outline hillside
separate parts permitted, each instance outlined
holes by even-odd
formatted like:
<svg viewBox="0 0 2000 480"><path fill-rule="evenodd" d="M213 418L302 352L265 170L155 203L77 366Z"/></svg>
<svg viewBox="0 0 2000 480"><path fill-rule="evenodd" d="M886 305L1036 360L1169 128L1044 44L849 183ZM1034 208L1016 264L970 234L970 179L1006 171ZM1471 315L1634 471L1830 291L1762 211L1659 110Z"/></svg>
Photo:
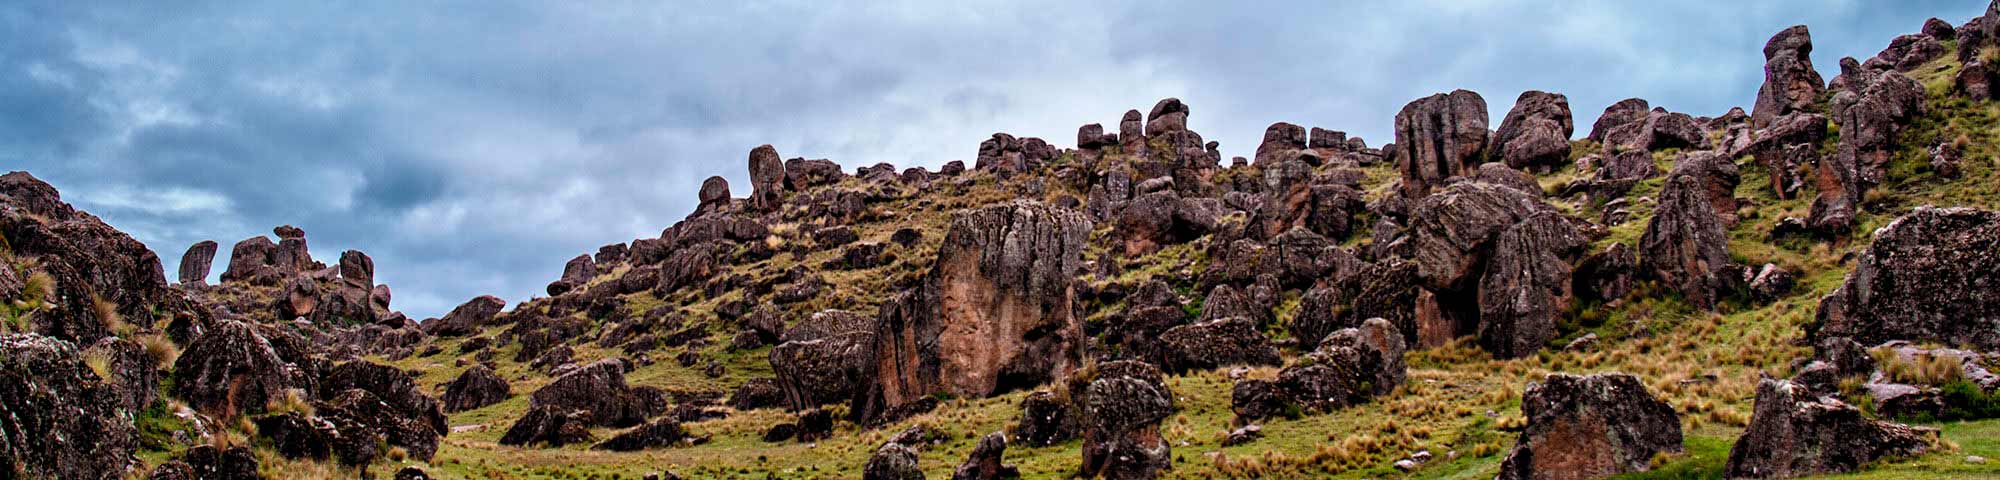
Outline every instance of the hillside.
<svg viewBox="0 0 2000 480"><path fill-rule="evenodd" d="M367 254L349 249L332 265L311 258L304 231L288 226L229 245L194 244L170 283L157 255L25 171L0 176L0 411L0 478L1066 478L1718 478L1723 477L2000 478L2000 351L2000 111L1993 98L2000 48L2000 4L1958 27L1935 18L1868 60L1845 59L1829 82L1811 69L1811 34L1804 25L1778 32L1764 48L1766 78L1754 106L1699 116L1629 99L1607 107L1594 125L1578 126L1561 93L1527 91L1491 126L1488 99L1464 89L1411 101L1393 120L1395 138L1378 146L1335 130L1274 122L1251 156L1227 158L1186 124L1195 109L1173 98L1079 130L1072 148L997 132L972 160L933 170L791 158L766 144L748 152L749 186L708 178L697 210L656 237L619 242L573 258L538 298L476 297L439 319L411 319L396 311ZM218 255L226 266L218 284L205 283Z"/></svg>

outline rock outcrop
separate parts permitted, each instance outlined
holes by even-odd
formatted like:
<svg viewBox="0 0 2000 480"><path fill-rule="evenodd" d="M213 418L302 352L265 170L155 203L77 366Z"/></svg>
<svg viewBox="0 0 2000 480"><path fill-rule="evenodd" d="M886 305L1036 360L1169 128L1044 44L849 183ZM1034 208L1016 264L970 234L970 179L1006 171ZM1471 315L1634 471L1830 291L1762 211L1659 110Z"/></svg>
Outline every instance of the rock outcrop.
<svg viewBox="0 0 2000 480"><path fill-rule="evenodd" d="M1723 217L1718 215L1703 177L1693 172L1677 168L1668 178L1659 196L1655 211L1639 243L1640 269L1682 293L1689 302L1700 308L1713 309L1717 302L1729 258L1727 249L1728 238Z"/></svg>
<svg viewBox="0 0 2000 480"><path fill-rule="evenodd" d="M238 415L261 412L272 400L279 399L290 389L302 389L309 384L307 374L281 357L272 344L252 326L232 320L217 320L207 327L176 360L173 370L174 394L193 408L213 416L232 418Z"/></svg>
<svg viewBox="0 0 2000 480"><path fill-rule="evenodd" d="M1117 479L1157 478L1171 468L1172 456L1170 443L1162 434L1160 425L1175 409L1173 392L1168 389L1159 370L1149 364L1131 361L1116 361L1101 364L1070 379L1071 394L1076 406L1083 437L1081 476L1085 478L1103 477Z"/></svg>
<svg viewBox="0 0 2000 480"><path fill-rule="evenodd" d="M1525 170L1546 170L1561 166L1567 160L1571 150L1570 138L1575 132L1570 108L1565 95L1531 90L1522 93L1493 136L1489 155L1516 169Z"/></svg>
<svg viewBox="0 0 2000 480"><path fill-rule="evenodd" d="M574 411L588 411L590 426L628 427L639 424L665 411L668 404L662 391L649 387L630 387L625 380L625 364L615 359L606 359L566 372L530 395L530 408L550 408L553 413L564 415ZM523 427L517 423L515 428Z"/></svg>
<svg viewBox="0 0 2000 480"><path fill-rule="evenodd" d="M1402 175L1401 193L1410 198L1421 198L1437 187L1442 186L1447 178L1465 175L1487 159L1488 121L1486 102L1478 93L1464 90L1438 94L1408 103L1395 117L1396 165Z"/></svg>
<svg viewBox="0 0 2000 480"><path fill-rule="evenodd" d="M212 240L203 240L190 246L181 258L178 274L178 282L184 284L201 284L205 282L213 265L214 256L218 248L218 244Z"/></svg>
<svg viewBox="0 0 2000 480"><path fill-rule="evenodd" d="M511 396L511 387L507 382L491 369L483 365L474 365L445 386L445 390L440 400L444 412L452 413L479 408L497 403Z"/></svg>
<svg viewBox="0 0 2000 480"><path fill-rule="evenodd" d="M167 281L159 258L141 243L90 214L64 203L55 189L24 171L0 175L0 237L4 237L7 250L15 257L37 259L40 270L52 278L54 309L34 315L30 330L85 345L111 333L108 328L116 319L132 325L151 325L156 318L155 309L167 295ZM101 318L114 311L117 318ZM100 303L116 308L100 309Z"/></svg>
<svg viewBox="0 0 2000 480"><path fill-rule="evenodd" d="M1863 250L1841 286L1821 300L1815 325L1808 328L1813 338L1849 337L1868 346L1892 340L1932 341L1991 350L2000 349L2000 296L1989 286L2000 272L2000 212L1966 208L1940 208L1920 207L1877 231L1873 243Z"/></svg>
<svg viewBox="0 0 2000 480"><path fill-rule="evenodd" d="M752 190L749 202L751 208L762 211L776 210L782 203L785 190L786 166L773 146L767 144L755 147L748 156L749 174Z"/></svg>
<svg viewBox="0 0 2000 480"><path fill-rule="evenodd" d="M1680 419L1673 407L1653 396L1638 378L1628 374L1612 373L1581 376L1558 373L1549 375L1543 383L1531 383L1523 395L1522 409L1527 418L1527 425L1516 445L1501 466L1500 480L1551 479L1588 479L1649 470L1656 455L1683 451Z"/></svg>
<svg viewBox="0 0 2000 480"><path fill-rule="evenodd" d="M1815 199L1807 219L1808 226L1817 231L1836 234L1844 233L1852 227L1867 191L1882 182L1895 147L1896 135L1922 110L1924 93L1922 85L1902 73L1890 71L1873 76L1851 101L1836 94L1834 120L1841 126L1837 153L1820 161L1815 182L1820 194Z"/></svg>
<svg viewBox="0 0 2000 480"><path fill-rule="evenodd" d="M777 383L790 409L801 410L852 399L864 389L871 378L867 374L876 333L874 321L864 316L847 311L829 310L816 313L794 325L781 336L779 345L770 352L769 360L776 374Z"/></svg>
<svg viewBox="0 0 2000 480"><path fill-rule="evenodd" d="M458 306L441 318L423 323L422 328L428 334L441 337L452 337L470 335L478 332L482 328L490 324L505 306L505 301L497 297L488 295L478 297Z"/></svg>
<svg viewBox="0 0 2000 480"><path fill-rule="evenodd" d="M860 414L864 419L890 408L941 392L976 399L1012 389L1029 388L1066 375L1080 364L1083 344L1082 315L1076 311L1075 274L1080 271L1083 251L1092 224L1085 215L1035 202L1019 202L955 214L932 270L917 289L898 296L882 309L874 330L870 373L864 377L873 381Z"/></svg>
<svg viewBox="0 0 2000 480"><path fill-rule="evenodd" d="M1774 119L1796 112L1811 112L1816 109L1815 105L1825 90L1825 82L1813 67L1810 57L1812 44L1808 28L1802 24L1785 29L1773 36L1763 48L1765 60L1765 80L1758 93L1752 112L1752 125L1756 128L1763 128L1771 124Z"/></svg>
<svg viewBox="0 0 2000 480"><path fill-rule="evenodd" d="M1732 448L1725 472L1730 478L1783 478L1854 471L1863 465L1883 458L1913 455L1928 450L1934 436L1903 425L1866 419L1859 409L1831 398L1817 397L1803 387L1784 380L1764 379L1758 385L1753 415L1745 432Z"/></svg>

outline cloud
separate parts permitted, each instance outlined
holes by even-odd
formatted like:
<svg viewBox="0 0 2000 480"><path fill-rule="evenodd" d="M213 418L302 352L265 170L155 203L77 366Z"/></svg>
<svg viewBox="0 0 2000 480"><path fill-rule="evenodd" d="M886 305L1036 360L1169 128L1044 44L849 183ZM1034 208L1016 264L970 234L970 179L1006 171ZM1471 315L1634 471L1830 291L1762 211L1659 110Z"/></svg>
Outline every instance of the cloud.
<svg viewBox="0 0 2000 480"><path fill-rule="evenodd" d="M1606 104L1635 95L1678 111L1708 115L1751 102L1761 77L1761 45L1770 34L1795 23L1812 25L1820 68L1831 73L1840 55L1868 56L1930 15L1960 22L1982 11L1970 2L1541 3L1482 1L1221 4L1202 2L873 2L854 6L795 1L612 6L553 2L365 2L322 4L112 6L31 0L0 5L0 101L0 166L33 171L78 204L139 237L173 266L186 245L205 238L230 243L286 223L306 228L316 255L329 259L348 248L370 252L398 307L417 317L435 316L480 293L523 301L559 274L563 260L601 245L654 235L692 210L701 179L718 174L744 186L749 147L770 142L786 157L830 158L849 167L879 163L932 166L973 156L979 141L999 130L1068 144L1078 124L1115 122L1122 113L1174 95L1194 107L1190 126L1222 144L1225 155L1248 155L1269 123L1284 121L1349 131L1378 145L1388 141L1392 115L1411 99L1459 87L1480 91L1497 119L1527 88L1564 92L1585 126Z"/></svg>

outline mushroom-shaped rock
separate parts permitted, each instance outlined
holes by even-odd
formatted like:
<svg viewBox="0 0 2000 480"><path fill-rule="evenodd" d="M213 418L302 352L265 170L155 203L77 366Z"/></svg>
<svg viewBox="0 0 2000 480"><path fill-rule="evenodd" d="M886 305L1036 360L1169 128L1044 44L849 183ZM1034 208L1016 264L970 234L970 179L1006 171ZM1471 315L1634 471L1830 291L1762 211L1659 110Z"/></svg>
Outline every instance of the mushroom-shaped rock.
<svg viewBox="0 0 2000 480"><path fill-rule="evenodd" d="M1478 164L1485 162L1489 134L1486 102L1478 93L1463 90L1427 96L1407 104L1395 117L1396 162L1402 174L1402 192L1406 197L1421 198L1450 177L1463 176Z"/></svg>
<svg viewBox="0 0 2000 480"><path fill-rule="evenodd" d="M213 265L213 260L218 248L217 242L210 240L203 240L190 246L181 258L178 274L179 282L185 284L199 284L205 282Z"/></svg>
<svg viewBox="0 0 2000 480"><path fill-rule="evenodd" d="M1683 451L1680 419L1673 407L1651 394L1637 377L1621 373L1609 373L1584 376L1557 373L1549 375L1543 383L1531 383L1523 395L1522 407L1528 422L1516 445L1501 466L1500 480L1551 479L1588 479L1649 470L1656 455Z"/></svg>
<svg viewBox="0 0 2000 480"><path fill-rule="evenodd" d="M1864 465L1882 458L1914 455L1927 450L1931 443L1921 432L1908 426L1869 419L1857 408L1828 397L1818 397L1804 387L1788 381L1767 378L1759 382L1751 422L1731 450L1724 474L1732 478L1783 478L1854 471Z"/></svg>

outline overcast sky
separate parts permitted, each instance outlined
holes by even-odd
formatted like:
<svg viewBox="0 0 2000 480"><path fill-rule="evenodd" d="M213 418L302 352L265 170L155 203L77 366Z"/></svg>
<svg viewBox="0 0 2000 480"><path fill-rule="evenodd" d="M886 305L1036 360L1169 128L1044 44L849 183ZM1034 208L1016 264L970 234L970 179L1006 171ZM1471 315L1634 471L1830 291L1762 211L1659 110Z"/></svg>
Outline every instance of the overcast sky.
<svg viewBox="0 0 2000 480"><path fill-rule="evenodd" d="M481 293L523 301L558 276L565 260L600 245L656 235L692 210L703 178L724 175L740 197L747 193L746 152L768 142L787 157L829 158L849 167L883 162L930 166L973 157L979 142L998 130L1070 146L1079 124L1115 123L1124 111L1176 96L1191 106L1191 128L1220 143L1225 156L1249 156L1269 123L1283 121L1350 132L1378 145L1391 140L1393 114L1411 99L1462 87L1483 94L1496 124L1523 89L1567 93L1582 135L1605 105L1634 95L1676 111L1708 116L1752 103L1761 78L1761 45L1786 25L1808 24L1815 40L1814 62L1830 80L1842 55L1865 58L1934 15L1957 25L1985 10L1981 1L1499 2L1495 1L1254 3L1130 1L982 2L679 2L658 6L627 2L263 2L251 6L159 1L122 9L94 2L28 0L0 4L0 170L25 169L58 187L66 198L158 251L170 276L189 243L210 238L223 244L214 274L219 276L230 244L285 223L305 228L315 257L331 263L345 248L369 252L400 309L417 318L436 316Z"/></svg>

